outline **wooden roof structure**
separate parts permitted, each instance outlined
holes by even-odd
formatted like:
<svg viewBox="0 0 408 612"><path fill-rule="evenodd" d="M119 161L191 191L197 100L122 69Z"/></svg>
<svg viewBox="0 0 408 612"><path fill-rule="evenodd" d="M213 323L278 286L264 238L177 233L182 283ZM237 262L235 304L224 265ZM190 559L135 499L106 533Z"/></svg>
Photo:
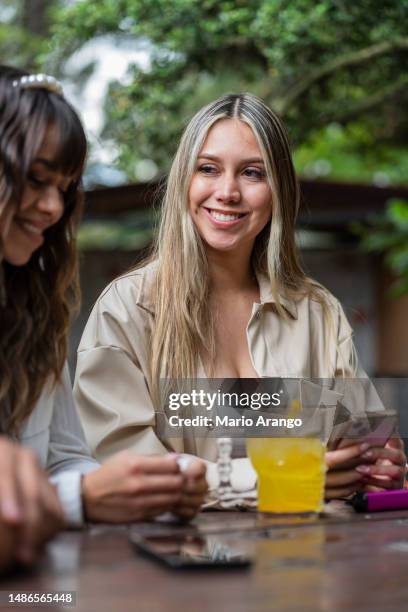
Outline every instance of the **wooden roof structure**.
<svg viewBox="0 0 408 612"><path fill-rule="evenodd" d="M408 186L400 186L378 187L372 185L352 183L321 181L301 180L301 207L299 217L299 224L313 229L326 231L335 230L346 231L351 221L366 221L372 214L383 212L388 201L394 198L408 199ZM86 199L85 218L105 218L119 215L126 212L146 209L158 204L165 184L161 182L132 184L113 188L98 188L86 192Z"/></svg>

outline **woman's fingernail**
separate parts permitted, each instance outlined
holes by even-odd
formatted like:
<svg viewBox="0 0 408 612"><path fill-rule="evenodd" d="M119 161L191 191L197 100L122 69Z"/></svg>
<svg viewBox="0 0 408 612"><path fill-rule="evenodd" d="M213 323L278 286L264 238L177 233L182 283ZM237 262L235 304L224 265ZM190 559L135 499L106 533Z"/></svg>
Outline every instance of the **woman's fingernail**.
<svg viewBox="0 0 408 612"><path fill-rule="evenodd" d="M188 467L192 460L192 458L188 456L179 456L177 460L178 465L181 471L184 472Z"/></svg>
<svg viewBox="0 0 408 612"><path fill-rule="evenodd" d="M369 466L361 465L362 466L358 466L354 469L360 473L364 474L368 474L370 472L370 468Z"/></svg>
<svg viewBox="0 0 408 612"><path fill-rule="evenodd" d="M360 451L363 452L370 448L370 444L368 443L364 443L360 445Z"/></svg>
<svg viewBox="0 0 408 612"><path fill-rule="evenodd" d="M362 455L363 458L371 459L373 456L373 452L371 451L366 451L368 452L364 452Z"/></svg>
<svg viewBox="0 0 408 612"><path fill-rule="evenodd" d="M10 520L16 521L20 520L21 517L19 508L12 502L8 500L4 500L1 504L1 513L5 519Z"/></svg>

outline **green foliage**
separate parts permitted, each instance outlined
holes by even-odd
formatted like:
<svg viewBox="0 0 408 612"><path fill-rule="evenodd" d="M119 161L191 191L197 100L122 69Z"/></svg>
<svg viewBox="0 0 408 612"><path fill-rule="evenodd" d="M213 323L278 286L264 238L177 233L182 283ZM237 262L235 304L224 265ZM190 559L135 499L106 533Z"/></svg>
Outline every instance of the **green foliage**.
<svg viewBox="0 0 408 612"><path fill-rule="evenodd" d="M0 24L0 55L2 63L9 64L23 68L32 66L35 67L35 60L33 63L33 58L39 53L41 46L41 41L32 36L20 27L10 24Z"/></svg>
<svg viewBox="0 0 408 612"><path fill-rule="evenodd" d="M44 41L40 36L34 34L23 24L24 4L24 0L3 0L0 4L0 62L3 64L10 64L21 68L34 69L39 67L39 57Z"/></svg>
<svg viewBox="0 0 408 612"><path fill-rule="evenodd" d="M362 239L362 248L369 252L379 252L385 254L385 261L388 266L395 274L397 279L392 290L393 295L397 296L408 293L408 202L394 199L390 201L388 205L384 216L373 217L368 228L360 226L355 227L355 231L361 235Z"/></svg>
<svg viewBox="0 0 408 612"><path fill-rule="evenodd" d="M78 245L81 250L123 250L136 251L145 248L151 243L153 235L154 220L152 211L149 210L132 213L122 214L115 220L94 220L84 221L81 225L78 237Z"/></svg>
<svg viewBox="0 0 408 612"><path fill-rule="evenodd" d="M298 146L294 153L294 160L297 171L300 175L310 179L329 178L336 180L343 180L372 183L382 186L390 184L402 184L407 181L408 173L408 148L384 142L376 142L375 129L368 120L364 123L360 122L349 123L346 127L335 122L313 133L306 141Z"/></svg>
<svg viewBox="0 0 408 612"><path fill-rule="evenodd" d="M106 103L107 122L104 136L120 142L119 163L131 179L137 179L136 164L138 160L153 159L161 172L167 169L185 121L203 104L228 91L250 90L258 94L283 115L296 145L313 142L314 136L334 121L342 125L358 122L378 141L399 143L408 130L408 122L403 109L407 99L407 79L403 67L408 48L405 25L408 14L408 0L361 0L355 3L345 3L341 0L175 0L80 0L56 11L53 43L48 52L48 62L52 69L62 66L67 54L93 37L111 33L119 39L131 38L146 41L150 49L150 64L148 68L133 66L125 82L112 83Z"/></svg>

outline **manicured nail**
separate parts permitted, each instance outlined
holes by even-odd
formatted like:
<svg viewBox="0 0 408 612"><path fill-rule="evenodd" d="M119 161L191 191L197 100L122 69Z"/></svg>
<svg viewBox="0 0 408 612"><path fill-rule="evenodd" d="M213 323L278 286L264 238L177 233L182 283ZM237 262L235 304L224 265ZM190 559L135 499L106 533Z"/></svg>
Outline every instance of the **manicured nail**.
<svg viewBox="0 0 408 612"><path fill-rule="evenodd" d="M358 466L354 469L360 473L364 474L368 474L370 472L370 468L369 466L361 465L362 466Z"/></svg>
<svg viewBox="0 0 408 612"><path fill-rule="evenodd" d="M177 462L179 467L181 471L182 472L186 471L188 467L192 460L192 457L183 455L185 456L182 456L178 457Z"/></svg>
<svg viewBox="0 0 408 612"><path fill-rule="evenodd" d="M363 458L371 459L373 456L373 452L371 451L366 451L368 452L364 452L362 455Z"/></svg>
<svg viewBox="0 0 408 612"><path fill-rule="evenodd" d="M364 443L360 445L360 451L363 452L370 448L370 444L368 443Z"/></svg>
<svg viewBox="0 0 408 612"><path fill-rule="evenodd" d="M21 517L19 508L12 502L8 500L3 500L1 504L1 513L5 519L14 521L18 521Z"/></svg>

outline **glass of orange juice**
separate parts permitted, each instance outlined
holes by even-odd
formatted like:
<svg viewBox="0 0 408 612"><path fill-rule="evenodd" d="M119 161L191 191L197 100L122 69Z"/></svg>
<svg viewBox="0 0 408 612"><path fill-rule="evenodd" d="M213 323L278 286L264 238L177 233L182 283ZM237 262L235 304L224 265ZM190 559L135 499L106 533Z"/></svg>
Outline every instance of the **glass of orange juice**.
<svg viewBox="0 0 408 612"><path fill-rule="evenodd" d="M258 476L258 508L259 512L284 513L318 513L322 511L324 499L325 463L325 446L318 430L310 430L286 437L252 438L247 439L247 453Z"/></svg>

